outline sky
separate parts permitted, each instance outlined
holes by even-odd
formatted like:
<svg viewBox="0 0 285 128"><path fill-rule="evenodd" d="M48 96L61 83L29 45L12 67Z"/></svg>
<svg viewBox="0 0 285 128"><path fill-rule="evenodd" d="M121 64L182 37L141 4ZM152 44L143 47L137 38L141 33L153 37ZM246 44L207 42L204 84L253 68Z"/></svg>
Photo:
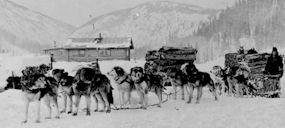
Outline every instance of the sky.
<svg viewBox="0 0 285 128"><path fill-rule="evenodd" d="M136 5L151 1L158 1L156 0L9 0L26 7L30 9L41 13L47 15L51 17L70 24L76 26L82 25L88 21L92 18L114 11L122 9L129 8L136 6ZM200 6L205 8L222 9L227 7L233 5L235 0L167 0L170 1L182 3Z"/></svg>

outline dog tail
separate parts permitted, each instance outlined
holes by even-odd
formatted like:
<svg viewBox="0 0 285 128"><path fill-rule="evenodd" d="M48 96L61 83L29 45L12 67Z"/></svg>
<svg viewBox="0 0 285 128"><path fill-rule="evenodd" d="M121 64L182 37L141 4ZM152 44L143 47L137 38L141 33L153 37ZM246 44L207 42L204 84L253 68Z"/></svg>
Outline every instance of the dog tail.
<svg viewBox="0 0 285 128"><path fill-rule="evenodd" d="M107 93L107 98L109 103L112 104L114 104L114 100L113 96L112 89Z"/></svg>

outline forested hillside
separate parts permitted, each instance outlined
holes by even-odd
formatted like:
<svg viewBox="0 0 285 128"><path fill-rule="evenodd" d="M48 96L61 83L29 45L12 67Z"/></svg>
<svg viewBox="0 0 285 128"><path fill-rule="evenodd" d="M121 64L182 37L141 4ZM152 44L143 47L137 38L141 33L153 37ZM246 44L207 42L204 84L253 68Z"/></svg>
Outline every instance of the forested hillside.
<svg viewBox="0 0 285 128"><path fill-rule="evenodd" d="M190 40L195 40L198 42L198 46L201 50L200 51L202 61L213 59L227 52L231 52L236 51L237 48L242 45L246 48L250 48L254 47L260 50L264 50L271 49L272 46L283 47L285 46L285 0L238 0L235 6L223 10L215 17L209 22L202 23L199 29L193 36L189 37Z"/></svg>

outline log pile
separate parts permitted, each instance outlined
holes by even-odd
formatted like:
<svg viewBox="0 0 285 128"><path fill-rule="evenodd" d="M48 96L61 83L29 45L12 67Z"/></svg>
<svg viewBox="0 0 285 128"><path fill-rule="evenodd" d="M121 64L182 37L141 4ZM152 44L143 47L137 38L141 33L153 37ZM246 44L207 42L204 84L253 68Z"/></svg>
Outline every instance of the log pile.
<svg viewBox="0 0 285 128"><path fill-rule="evenodd" d="M178 48L170 47L163 47L158 50L150 51L148 51L145 57L146 61L145 68L146 72L155 72L159 71L166 72L168 69L173 68L179 68L180 70L181 65L188 62L192 63L196 60L196 56L197 50L191 47Z"/></svg>
<svg viewBox="0 0 285 128"><path fill-rule="evenodd" d="M239 61L237 57L239 54L237 53L227 53L229 54L225 54L225 67L230 67L230 68L234 67L238 67L239 65Z"/></svg>
<svg viewBox="0 0 285 128"><path fill-rule="evenodd" d="M268 59L270 55L266 53L262 53L264 54L253 54L245 55L244 59L244 63L245 61L248 65L248 67L249 67L252 74L263 74L263 72L265 68L267 62L267 58Z"/></svg>
<svg viewBox="0 0 285 128"><path fill-rule="evenodd" d="M261 53L247 54L229 53L225 55L225 66L228 67L232 68L233 67L239 67L239 64L242 62L246 63L248 67L249 67L252 74L262 74L262 72L264 69L266 65L268 57L271 56L267 53Z"/></svg>

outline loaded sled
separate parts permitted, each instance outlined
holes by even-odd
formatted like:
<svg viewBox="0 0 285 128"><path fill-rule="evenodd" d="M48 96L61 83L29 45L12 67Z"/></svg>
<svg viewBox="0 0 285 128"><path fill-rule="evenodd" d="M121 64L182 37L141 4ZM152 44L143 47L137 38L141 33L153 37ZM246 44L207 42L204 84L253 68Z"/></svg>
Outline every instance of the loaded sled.
<svg viewBox="0 0 285 128"><path fill-rule="evenodd" d="M247 67L249 74L247 85L247 87L253 88L251 89L251 94L256 96L267 97L279 97L281 88L280 85L280 79L278 75L268 75L264 74L265 67L270 54L266 53L258 53L256 52L251 54L247 53L240 54L238 53L229 53L225 55L225 67L228 68L235 68L235 69L239 68L243 66Z"/></svg>
<svg viewBox="0 0 285 128"><path fill-rule="evenodd" d="M191 47L185 47L181 48L173 47L168 47L164 46L158 50L148 51L145 58L146 60L145 68L146 72L147 73L151 73L162 72L166 73L169 69L174 68L179 69L180 71L181 65L182 65L186 63L193 63L196 59L197 50Z"/></svg>
<svg viewBox="0 0 285 128"><path fill-rule="evenodd" d="M191 47L185 47L181 48L173 47L168 47L164 46L158 50L148 51L145 58L146 59L145 68L144 67L146 75L147 74L156 74L162 76L162 77L164 80L164 86L171 86L169 79L170 78L169 73L170 71L174 69L176 70L180 70L181 66L186 63L193 63L196 59L197 50Z"/></svg>

